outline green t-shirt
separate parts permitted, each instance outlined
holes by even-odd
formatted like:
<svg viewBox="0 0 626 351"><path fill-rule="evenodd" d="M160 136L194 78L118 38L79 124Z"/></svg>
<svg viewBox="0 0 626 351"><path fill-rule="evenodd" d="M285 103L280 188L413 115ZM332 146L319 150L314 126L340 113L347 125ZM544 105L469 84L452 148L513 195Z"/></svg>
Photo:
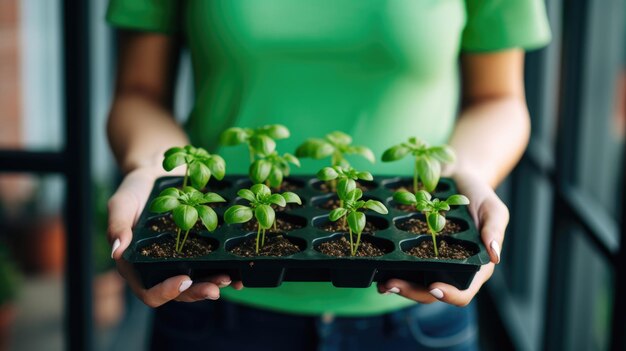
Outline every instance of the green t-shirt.
<svg viewBox="0 0 626 351"><path fill-rule="evenodd" d="M218 136L225 128L233 126L252 127L273 123L285 124L292 133L291 139L278 141L278 151L293 152L299 143L309 137L321 137L332 130L341 130L353 136L355 144L367 144L379 157L387 147L415 135L434 144L447 142L454 125L459 95L458 57L461 51L486 52L518 47L530 49L545 45L551 37L542 0L253 0L111 0L106 20L116 27L181 35L191 53L195 96L193 109L185 127L193 143L217 152L226 159L228 174L247 173L248 159L245 147L218 148ZM285 312L305 314L369 315L383 313L414 303L396 295L379 295L374 287L367 289L341 289L325 283L284 283L281 287L269 289L224 290L222 295L229 300ZM407 174L412 171L410 161L371 165L358 158L351 158L354 168L371 170L375 174ZM314 173L328 161L303 160L299 173Z"/></svg>

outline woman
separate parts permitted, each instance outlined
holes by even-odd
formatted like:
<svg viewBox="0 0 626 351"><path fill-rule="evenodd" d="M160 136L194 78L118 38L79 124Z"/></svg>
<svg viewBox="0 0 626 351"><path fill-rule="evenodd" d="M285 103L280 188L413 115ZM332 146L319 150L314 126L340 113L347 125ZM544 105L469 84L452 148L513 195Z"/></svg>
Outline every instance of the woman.
<svg viewBox="0 0 626 351"><path fill-rule="evenodd" d="M372 349L377 348L476 349L476 331L473 305L467 306L498 264L509 212L492 190L510 171L526 148L530 128L523 87L523 50L544 46L550 38L542 0L274 0L270 1L238 0L189 1L111 0L107 20L122 30L117 82L108 128L111 146L126 177L110 201L109 238L113 246L112 256L136 295L149 306L157 308L152 343L154 349L192 347L278 349ZM449 143L456 149L458 161L448 171L471 201L470 209L478 224L492 261L478 272L469 289L463 291L439 282L425 288L396 279L370 289L337 289L326 283L286 283L275 289L243 289L226 276L214 277L211 282L192 282L188 276L175 276L150 289L143 289L122 256L132 237L131 229L155 179L164 174L160 166L164 149L193 142L225 157L229 174L246 173L245 149L220 149L217 143L220 132L231 126L253 127L273 123L284 124L293 132L290 139L279 142L279 150L290 152L307 137L318 137L337 129L352 135L357 144L367 144L376 154L410 136L418 136L433 144ZM172 117L172 88L179 49L183 44L191 51L195 93L194 107L184 129ZM354 168L371 170L374 174L410 173L409 163L366 164L354 159ZM306 160L300 172L313 174L322 163ZM219 302L183 303L221 298Z"/></svg>

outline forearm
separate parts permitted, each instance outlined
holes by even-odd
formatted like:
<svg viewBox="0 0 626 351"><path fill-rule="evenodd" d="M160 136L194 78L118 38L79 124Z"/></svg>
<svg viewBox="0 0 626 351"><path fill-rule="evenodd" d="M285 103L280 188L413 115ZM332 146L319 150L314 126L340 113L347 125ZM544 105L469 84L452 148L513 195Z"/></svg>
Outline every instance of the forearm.
<svg viewBox="0 0 626 351"><path fill-rule="evenodd" d="M164 151L173 146L180 146L188 144L188 138L173 117L169 109L139 93L123 93L117 95L112 106L108 122L108 136L111 147L122 170L126 173L141 167L160 167Z"/></svg>
<svg viewBox="0 0 626 351"><path fill-rule="evenodd" d="M488 182L492 187L496 187L508 174L518 162L527 146L530 133L530 121L526 104L523 98L515 95L490 99L468 105L463 109L449 144L456 150L457 160L453 171L471 173Z"/></svg>

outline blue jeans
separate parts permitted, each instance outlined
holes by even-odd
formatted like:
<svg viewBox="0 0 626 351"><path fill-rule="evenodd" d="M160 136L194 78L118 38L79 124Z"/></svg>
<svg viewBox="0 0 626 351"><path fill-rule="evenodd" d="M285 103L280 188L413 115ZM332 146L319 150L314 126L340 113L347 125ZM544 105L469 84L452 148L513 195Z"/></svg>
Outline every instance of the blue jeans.
<svg viewBox="0 0 626 351"><path fill-rule="evenodd" d="M330 315L316 316L307 316L284 314L219 300L190 303L171 302L157 309L153 326L151 345L152 350L272 350L318 350L322 351L351 350L478 350L476 314L474 304L464 308L459 308L438 302L428 305L417 305L387 314L370 317L334 317Z"/></svg>

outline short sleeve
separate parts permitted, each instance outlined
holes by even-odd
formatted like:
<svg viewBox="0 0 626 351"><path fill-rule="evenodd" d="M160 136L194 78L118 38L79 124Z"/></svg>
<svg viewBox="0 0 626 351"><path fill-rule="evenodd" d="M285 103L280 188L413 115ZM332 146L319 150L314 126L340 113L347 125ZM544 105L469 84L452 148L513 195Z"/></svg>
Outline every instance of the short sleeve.
<svg viewBox="0 0 626 351"><path fill-rule="evenodd" d="M163 33L172 33L178 30L179 13L177 4L178 0L110 0L106 15L107 22L113 26L120 28Z"/></svg>
<svg viewBox="0 0 626 351"><path fill-rule="evenodd" d="M461 50L466 51L484 52L502 50L512 48L522 48L528 50L539 48L549 43L551 36L544 0L466 0L467 22L462 35Z"/></svg>

